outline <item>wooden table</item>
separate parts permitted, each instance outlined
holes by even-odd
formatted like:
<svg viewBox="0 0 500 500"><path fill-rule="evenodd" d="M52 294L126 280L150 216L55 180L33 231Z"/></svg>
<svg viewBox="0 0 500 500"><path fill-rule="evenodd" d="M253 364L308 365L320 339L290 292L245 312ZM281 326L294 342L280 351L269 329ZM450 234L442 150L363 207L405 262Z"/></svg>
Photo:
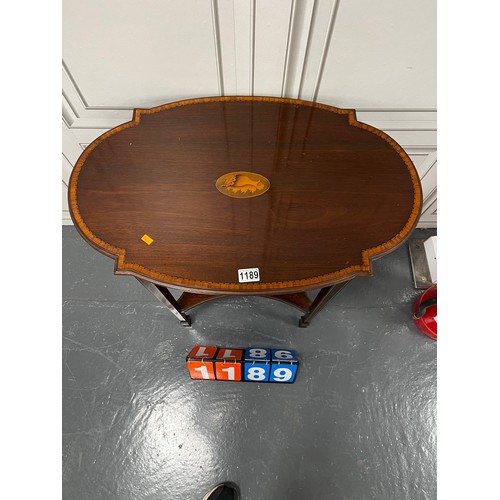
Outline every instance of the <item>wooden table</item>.
<svg viewBox="0 0 500 500"><path fill-rule="evenodd" d="M72 172L69 188L69 205L74 224L84 239L97 250L116 259L115 274L135 275L185 326L191 323L185 312L205 301L228 295L256 295L281 300L303 311L299 324L303 328L348 281L357 276L371 276L373 260L394 250L407 239L419 219L422 195L418 175L409 157L393 139L374 127L357 121L354 111L300 100L265 97L218 97L187 100L134 111L133 120L104 133L85 149ZM176 301L168 288L181 289L184 293ZM306 292L320 289L313 301Z"/></svg>

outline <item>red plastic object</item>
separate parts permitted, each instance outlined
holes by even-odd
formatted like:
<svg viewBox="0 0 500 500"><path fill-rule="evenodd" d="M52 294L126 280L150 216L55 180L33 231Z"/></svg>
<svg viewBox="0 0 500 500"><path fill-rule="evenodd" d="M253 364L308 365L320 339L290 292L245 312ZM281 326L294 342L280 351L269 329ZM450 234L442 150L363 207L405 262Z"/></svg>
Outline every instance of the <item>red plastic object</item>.
<svg viewBox="0 0 500 500"><path fill-rule="evenodd" d="M416 302L413 308L413 318L417 326L424 334L437 341L437 284L427 289Z"/></svg>

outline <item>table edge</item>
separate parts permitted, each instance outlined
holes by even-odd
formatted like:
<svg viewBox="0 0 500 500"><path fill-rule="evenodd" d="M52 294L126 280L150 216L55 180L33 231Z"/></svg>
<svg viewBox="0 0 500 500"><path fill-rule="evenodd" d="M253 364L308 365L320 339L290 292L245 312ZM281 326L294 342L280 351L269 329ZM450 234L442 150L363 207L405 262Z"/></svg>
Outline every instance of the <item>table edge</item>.
<svg viewBox="0 0 500 500"><path fill-rule="evenodd" d="M258 295L278 293L291 293L324 287L346 281L357 276L369 276L373 274L372 261L393 251L403 244L417 225L422 205L422 188L416 169L408 155L396 141L384 132L372 126L357 120L355 110L342 108L315 102L289 98L257 96L221 96L197 98L176 101L147 109L135 108L132 120L111 129L97 138L82 152L73 169L70 179L68 190L69 211L75 226L82 237L93 247L100 252L115 259L114 274L136 276L161 285L188 291L210 293L221 293L239 295ZM104 242L89 230L79 212L76 190L79 173L87 157L96 146L110 136L125 129L140 124L141 115L154 113L175 107L208 102L223 102L225 101L243 101L278 102L310 106L336 113L348 115L349 125L364 129L382 138L400 155L409 171L414 190L413 207L409 219L398 234L383 244L361 251L361 263L328 274L297 280L266 283L224 283L192 280L163 274L134 263L126 262L126 251Z"/></svg>

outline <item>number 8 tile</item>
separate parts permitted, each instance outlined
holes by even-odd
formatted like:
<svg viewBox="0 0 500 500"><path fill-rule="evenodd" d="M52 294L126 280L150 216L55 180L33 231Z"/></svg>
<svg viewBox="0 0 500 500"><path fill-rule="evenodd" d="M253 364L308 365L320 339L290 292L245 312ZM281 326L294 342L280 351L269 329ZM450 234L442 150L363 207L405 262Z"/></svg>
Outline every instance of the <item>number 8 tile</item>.
<svg viewBox="0 0 500 500"><path fill-rule="evenodd" d="M244 380L254 382L269 382L270 365L267 363L244 363Z"/></svg>

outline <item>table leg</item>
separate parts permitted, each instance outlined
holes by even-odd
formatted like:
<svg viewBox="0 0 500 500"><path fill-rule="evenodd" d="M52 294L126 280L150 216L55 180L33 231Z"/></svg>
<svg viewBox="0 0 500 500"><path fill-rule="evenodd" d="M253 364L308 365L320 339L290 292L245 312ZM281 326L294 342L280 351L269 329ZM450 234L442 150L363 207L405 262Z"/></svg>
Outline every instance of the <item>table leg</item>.
<svg viewBox="0 0 500 500"><path fill-rule="evenodd" d="M159 286L147 281L143 280L139 278L135 278L148 290L163 304L179 319L182 326L191 326L191 320L189 316L184 314L181 310L179 305L173 296L167 288Z"/></svg>
<svg viewBox="0 0 500 500"><path fill-rule="evenodd" d="M348 284L350 280L345 282L327 287L322 288L319 292L314 300L311 305L308 312L300 318L299 323L299 327L304 328L308 326L310 322L317 313L336 295Z"/></svg>

